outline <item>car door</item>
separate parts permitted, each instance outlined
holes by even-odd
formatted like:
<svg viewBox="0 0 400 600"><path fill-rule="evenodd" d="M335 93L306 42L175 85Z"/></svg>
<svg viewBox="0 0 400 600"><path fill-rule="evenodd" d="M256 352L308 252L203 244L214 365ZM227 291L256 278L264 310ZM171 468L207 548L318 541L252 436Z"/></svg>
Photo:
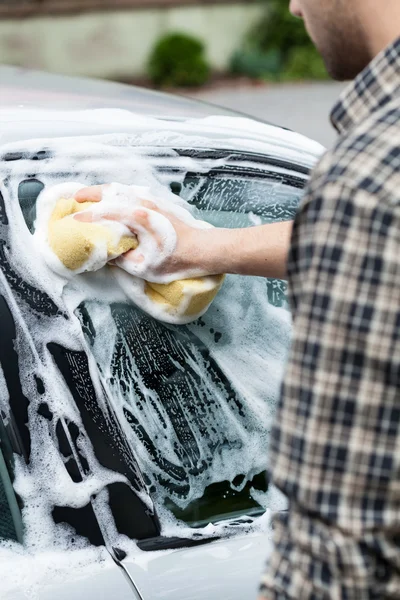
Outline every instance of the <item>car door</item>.
<svg viewBox="0 0 400 600"><path fill-rule="evenodd" d="M53 462L56 484L63 468L76 486L68 485L61 504L46 487L42 501L51 505L51 518L64 529L65 523L93 546L105 545L143 598L183 598L252 597L268 539L265 511L284 508L284 501L268 483L266 468L268 438L290 338L290 319L283 281L229 276L208 313L191 325L175 327L158 323L124 300L107 299L103 282L88 281L87 293L71 311L52 276L42 267L28 232L33 233L36 197L43 187L57 181L76 179L92 184L123 177L125 184L141 179L144 157L158 183L190 203L196 215L218 226L235 227L289 220L294 216L309 171L301 161L263 154L222 149L187 147L139 149L110 137L90 140L90 156L78 139L26 143L5 151L1 211L3 229L0 252L4 288L5 314L12 318L8 347L2 360L8 367L8 382L13 381L14 411L19 411L20 435L32 434L38 465L43 464L43 442L50 436L63 465ZM99 474L106 479L90 492L90 486ZM30 340L20 343L21 331L28 332ZM12 369L14 348L18 371ZM71 489L83 498L78 504ZM42 477L36 464L35 477Z"/></svg>

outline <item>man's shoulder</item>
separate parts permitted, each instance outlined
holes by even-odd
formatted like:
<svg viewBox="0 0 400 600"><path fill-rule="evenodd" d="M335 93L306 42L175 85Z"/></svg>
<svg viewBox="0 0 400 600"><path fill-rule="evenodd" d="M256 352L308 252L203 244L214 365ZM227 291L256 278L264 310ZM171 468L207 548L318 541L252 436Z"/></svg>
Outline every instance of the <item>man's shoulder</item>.
<svg viewBox="0 0 400 600"><path fill-rule="evenodd" d="M381 200L400 204L400 98L396 98L377 111L347 134L340 137L333 148L325 153L313 172L310 184L310 191L320 190L324 186L336 186L356 191L363 190L374 195Z"/></svg>

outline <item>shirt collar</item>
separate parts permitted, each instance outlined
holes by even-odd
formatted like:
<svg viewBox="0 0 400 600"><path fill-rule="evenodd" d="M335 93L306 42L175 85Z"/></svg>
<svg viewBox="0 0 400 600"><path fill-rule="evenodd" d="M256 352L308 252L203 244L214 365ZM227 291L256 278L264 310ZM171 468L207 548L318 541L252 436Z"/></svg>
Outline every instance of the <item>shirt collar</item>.
<svg viewBox="0 0 400 600"><path fill-rule="evenodd" d="M374 112L389 102L400 93L400 37L379 54L372 61L342 93L331 114L331 122L340 134L348 132Z"/></svg>

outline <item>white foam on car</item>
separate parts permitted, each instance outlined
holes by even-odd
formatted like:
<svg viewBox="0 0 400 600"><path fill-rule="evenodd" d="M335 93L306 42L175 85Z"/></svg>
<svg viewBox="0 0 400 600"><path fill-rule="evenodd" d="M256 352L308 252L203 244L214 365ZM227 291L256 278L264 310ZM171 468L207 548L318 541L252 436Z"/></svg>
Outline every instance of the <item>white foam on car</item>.
<svg viewBox="0 0 400 600"><path fill-rule="evenodd" d="M113 133L131 134L132 145L148 145L153 147L226 148L280 156L286 160L293 160L299 164L311 166L315 163L315 159L323 153L324 149L320 144L298 133L244 117L218 116L177 120L144 116L121 109L102 109L61 111L57 110L46 110L22 106L14 109L0 109L0 143L4 144L19 140L35 139L47 137L53 138Z"/></svg>
<svg viewBox="0 0 400 600"><path fill-rule="evenodd" d="M0 593L2 599L22 597L27 600L41 600L43 589L70 583L72 578L78 576L84 578L89 576L96 577L102 571L115 565L105 548L85 547L78 547L70 550L50 548L41 552L31 552L14 543L1 543L0 548Z"/></svg>
<svg viewBox="0 0 400 600"><path fill-rule="evenodd" d="M8 184L0 183L10 225L13 268L29 283L40 286L58 305L63 306L70 319L66 329L63 314L46 320L46 330L30 309L22 310L11 293L6 298L16 323L16 343L23 394L29 399L29 425L32 441L32 458L27 468L17 456L15 487L24 502L23 517L26 530L26 555L57 550L72 552L76 543L80 544L78 562L88 563L102 559L67 526L55 523L50 513L62 497L69 506L82 506L89 502L93 493L112 482L121 481L121 475L106 470L98 462L91 447L82 448L92 475L80 483L74 483L67 474L54 439L54 432L37 412L39 403L46 402L56 419L66 419L83 428L80 417L66 385L46 347L48 342L56 342L71 350L87 350L93 383L102 398L101 385L106 387L142 470L152 476L161 474L159 468L154 465L142 441L135 434L123 414L124 407L135 410L136 400L133 391L123 396L120 390L121 382L112 383L110 379L112 354L117 334L107 303L122 301L121 290L111 288L105 274L84 275L65 286L65 278L58 276L48 268L28 231L18 203L18 185L32 169L30 160L22 159L1 165L3 182L9 176ZM290 333L290 316L286 309L272 306L266 296L265 281L254 278L229 277L223 291L208 312L206 327L198 322L189 328L206 346L212 358L245 400L246 426L242 424L230 406L224 390L212 381L207 362L196 349L182 350L193 371L200 377L201 385L193 381L193 399L199 393L219 404L220 426L232 442L230 450L215 451L211 463L201 478L188 475L191 489L185 498L173 498L182 509L202 495L206 487L214 482L233 479L238 473L246 473L248 479L265 468L268 434L277 400ZM167 190L166 184L183 180L187 172L205 173L225 162L210 159L199 162L179 156L170 147L225 147L233 135L226 130L226 139L211 142L209 137L201 136L202 124L198 122L198 132L190 133L190 128L152 122L135 120L135 133L122 135L36 140L27 141L22 145L28 153L45 148L51 149L52 157L36 163L37 171L45 187L77 179L85 185L112 181L149 187L154 194L166 195L178 206L189 206ZM137 416L152 439L156 439L160 455L181 467L180 442L157 394L145 389L138 369L132 359L131 373L147 401ZM112 131L133 129L133 119L120 111L86 111L80 114L57 113L38 116L38 110L27 118L28 125L45 123L54 129L74 130L74 123L79 123L81 130L106 120ZM165 506L167 492L160 484L152 499L142 493L142 500L151 508L153 501L162 519L162 534L193 537L197 532L179 522ZM84 299L90 307L90 315L97 334L92 348L87 345L75 310ZM245 130L230 147L269 151L262 139L246 140ZM201 452L208 455L207 444L200 426L185 412ZM107 508L107 497L100 493L100 510L107 520L103 527L116 531ZM39 397L34 374L47 380L45 394ZM162 158L145 156L147 149L156 145L162 146ZM289 135L282 155L300 156L295 144L289 149ZM154 165L174 166L175 173L155 173ZM139 550L121 535L118 543L132 552ZM307 147L302 157L311 167L315 157ZM222 331L223 343L218 344L210 334L209 330ZM21 143L2 147L3 152L20 151ZM0 377L1 402L8 402L3 379ZM209 527L216 536L226 526L216 524ZM258 519L254 527L265 530L265 519ZM8 287L4 274L0 272L3 287ZM216 435L209 426L207 435ZM249 225L255 218L251 216L246 221ZM96 362L103 368L100 376ZM219 121L222 130L227 121ZM8 135L6 126L1 138ZM2 544L10 553L15 550Z"/></svg>

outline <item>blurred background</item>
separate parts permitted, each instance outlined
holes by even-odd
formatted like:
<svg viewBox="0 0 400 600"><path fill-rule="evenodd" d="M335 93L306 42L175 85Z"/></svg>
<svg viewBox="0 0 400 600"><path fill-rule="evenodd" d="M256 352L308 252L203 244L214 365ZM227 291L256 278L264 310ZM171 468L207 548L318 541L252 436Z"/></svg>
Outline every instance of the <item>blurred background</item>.
<svg viewBox="0 0 400 600"><path fill-rule="evenodd" d="M330 82L321 60L305 32L302 22L290 16L288 8L289 0L0 0L0 63L14 65L62 74L94 77L149 87L158 88L229 107L299 131L328 146L334 142L335 134L329 123L329 113L344 85Z"/></svg>

